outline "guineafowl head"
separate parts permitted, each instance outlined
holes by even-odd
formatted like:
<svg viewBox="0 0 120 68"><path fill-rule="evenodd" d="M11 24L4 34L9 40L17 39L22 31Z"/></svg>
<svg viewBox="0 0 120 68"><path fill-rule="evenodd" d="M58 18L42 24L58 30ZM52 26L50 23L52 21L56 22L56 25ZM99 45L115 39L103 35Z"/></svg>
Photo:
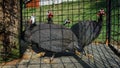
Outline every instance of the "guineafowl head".
<svg viewBox="0 0 120 68"><path fill-rule="evenodd" d="M105 13L104 9L100 9L98 13L97 12L98 18L98 23L102 23L103 19L103 16L107 14Z"/></svg>
<svg viewBox="0 0 120 68"><path fill-rule="evenodd" d="M104 9L100 9L97 15L100 16L104 16L105 14L105 13Z"/></svg>

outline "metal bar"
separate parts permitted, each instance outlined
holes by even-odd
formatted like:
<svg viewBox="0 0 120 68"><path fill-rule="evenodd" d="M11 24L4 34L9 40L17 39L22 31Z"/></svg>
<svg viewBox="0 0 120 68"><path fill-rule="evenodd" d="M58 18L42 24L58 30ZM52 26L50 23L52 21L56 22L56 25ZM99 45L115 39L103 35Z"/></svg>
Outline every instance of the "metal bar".
<svg viewBox="0 0 120 68"><path fill-rule="evenodd" d="M22 57L21 46L21 41L23 33L22 32L23 27L22 18L22 8L23 0L20 0L20 26L19 39L19 45L20 43L19 48L19 57Z"/></svg>
<svg viewBox="0 0 120 68"><path fill-rule="evenodd" d="M106 0L107 2L107 14L106 12L107 16L107 24L106 25L107 35L106 39L107 38L106 40L108 40L108 44L110 44L111 34L111 0Z"/></svg>

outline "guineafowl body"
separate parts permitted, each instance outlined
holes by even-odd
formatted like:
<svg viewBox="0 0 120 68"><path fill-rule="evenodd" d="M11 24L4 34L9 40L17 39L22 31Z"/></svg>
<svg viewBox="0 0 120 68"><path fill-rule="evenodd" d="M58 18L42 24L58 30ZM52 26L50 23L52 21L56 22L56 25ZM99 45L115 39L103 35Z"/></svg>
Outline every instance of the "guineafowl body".
<svg viewBox="0 0 120 68"><path fill-rule="evenodd" d="M99 18L98 16L98 21L80 21L71 27L71 29L75 35L76 35L78 39L79 47L83 48L88 45L96 38L97 38L100 33L102 26L103 19L103 15L105 14L103 9L101 9L98 14Z"/></svg>
<svg viewBox="0 0 120 68"><path fill-rule="evenodd" d="M38 46L37 48L41 49L41 48L49 51L56 52L62 52L66 50L71 50L71 51L75 49L73 48L79 49L78 45L77 38L73 32L72 33L71 29L69 29L63 26L64 25L50 24L40 24L36 26L31 30L29 30L29 29L25 31L25 33L24 37L26 41L30 42L37 45ZM32 45L35 47L37 46Z"/></svg>

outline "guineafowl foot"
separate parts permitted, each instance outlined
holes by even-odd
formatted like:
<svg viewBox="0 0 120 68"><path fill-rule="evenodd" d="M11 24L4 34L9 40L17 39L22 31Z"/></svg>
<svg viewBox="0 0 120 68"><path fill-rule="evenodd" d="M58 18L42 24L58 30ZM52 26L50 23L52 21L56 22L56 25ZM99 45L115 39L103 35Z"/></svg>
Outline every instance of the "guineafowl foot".
<svg viewBox="0 0 120 68"><path fill-rule="evenodd" d="M38 58L44 56L45 54L45 52L39 52L41 53L36 53L38 54L34 55L32 59Z"/></svg>
<svg viewBox="0 0 120 68"><path fill-rule="evenodd" d="M75 54L77 55L81 55L81 53L77 50L75 50Z"/></svg>
<svg viewBox="0 0 120 68"><path fill-rule="evenodd" d="M45 63L49 64L54 63L54 59L51 60L51 58L46 58L42 61Z"/></svg>
<svg viewBox="0 0 120 68"><path fill-rule="evenodd" d="M75 53L76 55L81 57L81 59L84 54L86 57L86 54L84 50L84 49L81 51L75 50Z"/></svg>
<svg viewBox="0 0 120 68"><path fill-rule="evenodd" d="M55 54L53 54L53 56L49 59L44 59L44 62L47 63L54 63L54 58Z"/></svg>
<svg viewBox="0 0 120 68"><path fill-rule="evenodd" d="M89 58L93 58L93 55L91 54L86 53L84 49L82 51L82 55L83 55Z"/></svg>
<svg viewBox="0 0 120 68"><path fill-rule="evenodd" d="M75 50L75 54L81 58L82 58L83 54L84 56L83 52L81 52L77 50Z"/></svg>
<svg viewBox="0 0 120 68"><path fill-rule="evenodd" d="M35 55L38 57L41 57L45 55L45 52L41 52Z"/></svg>
<svg viewBox="0 0 120 68"><path fill-rule="evenodd" d="M93 59L93 55L91 54L86 54L86 58L87 57L91 59Z"/></svg>

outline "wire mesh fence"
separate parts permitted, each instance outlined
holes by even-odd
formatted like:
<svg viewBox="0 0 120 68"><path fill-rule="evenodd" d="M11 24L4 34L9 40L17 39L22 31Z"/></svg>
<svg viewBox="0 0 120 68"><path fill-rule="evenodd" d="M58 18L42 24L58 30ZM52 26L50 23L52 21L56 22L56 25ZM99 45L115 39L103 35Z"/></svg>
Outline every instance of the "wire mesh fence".
<svg viewBox="0 0 120 68"><path fill-rule="evenodd" d="M90 53L91 53L95 56L97 55L93 52L97 52L101 59L101 54L102 49L100 50L96 48L99 47L101 48L109 39L109 42L107 43L119 45L120 43L120 31L119 33L120 25L119 19L120 15L120 2L119 0L113 1L115 0L22 0L20 6L21 4L21 24L20 22L21 28L21 41L19 49L20 49L20 53L22 56L29 46L37 53L45 51L48 54L44 57L37 59L35 62L31 63L32 59L27 62L28 63L22 64L16 64L16 67L24 66L28 67L28 65L39 65L36 67L40 68L44 67L51 68L56 68L57 65L63 68L72 67L79 68L79 62L82 66L83 67L99 67L99 64L96 63L96 61L92 62L89 58L87 62L87 59L83 57L81 61L80 58L82 57L76 57L74 51L77 49L81 51L83 51L84 47L86 47L85 52ZM57 61L55 64L43 64L44 60L43 59L47 57L46 56L50 58L50 59L55 56ZM103 57L109 61L105 63L110 64L110 61L105 57L107 57L103 51L102 53L102 54L106 56ZM100 44L102 46L94 46L95 44L93 43L102 43L102 45ZM101 13L97 13L102 11L103 11L104 11L104 13L102 12L103 16L104 17L100 17ZM119 66L119 62L113 59L115 63ZM65 56L67 51L70 51L70 55L68 52L67 54L69 55ZM103 67L111 67L108 65L103 65ZM105 61L102 58L100 62L101 63ZM64 52L63 53L57 54L55 54L60 52ZM90 45L90 48L85 46ZM108 47L105 47L105 49L103 48L104 51ZM98 59L95 57L94 60ZM1 47L3 45L0 45L0 49ZM108 50L107 53L109 54ZM94 51L95 50L96 50L98 51ZM57 58L60 57L62 58Z"/></svg>
<svg viewBox="0 0 120 68"><path fill-rule="evenodd" d="M78 21L94 20L98 21L97 20L97 13L101 8L105 8L103 9L106 10L106 0L90 1L92 0L69 0L71 1L67 0L69 1L65 0L66 1L62 0L61 0L61 4L59 1L60 0L51 1L53 0L47 1L46 0L42 2L41 0L40 5L39 7L29 7L23 8L23 18L25 21L29 19L32 14L34 13L36 17L36 22L38 23L43 22L47 23L47 14L48 10L51 10L54 15L53 19L53 23L56 24L64 25L62 24L64 24L66 19L70 19L70 24L66 24L65 26L69 28L76 23L78 23ZM104 18L103 27L100 35L98 39L99 40L102 42L103 42L103 38L106 39L105 35L106 33L106 25L105 21L106 23L105 19L106 20L104 16ZM36 3L32 2L31 1L32 5L36 5L34 4ZM52 1L52 5L51 3ZM59 4L56 4L57 3Z"/></svg>
<svg viewBox="0 0 120 68"><path fill-rule="evenodd" d="M120 30L119 32L120 26L120 19L119 21L120 15L120 4L119 6L120 2L120 1L116 0L118 1L114 2L112 0L111 5L111 37L110 35L111 39L111 42L112 46L110 46L114 48L111 50L114 50L116 54L120 55L119 53L120 53L119 51L120 47ZM114 4L113 5L113 3L114 3ZM113 46L113 44L114 44L114 45Z"/></svg>
<svg viewBox="0 0 120 68"><path fill-rule="evenodd" d="M111 14L112 12L111 17L111 41L115 43L113 44L117 43L115 44L120 45L120 37L119 39L120 35L120 30L119 32L120 26L119 28L120 24L120 19L119 21L120 15L120 4L119 6L120 2L120 1L113 2L112 0ZM113 4L114 3L116 4ZM115 7L116 7L116 8L115 9Z"/></svg>
<svg viewBox="0 0 120 68"><path fill-rule="evenodd" d="M108 43L110 43L110 39L115 41L116 38L116 43L119 45L119 13L119 9L116 8L119 8L119 1L113 2L112 0L108 1L104 0L95 0L97 1L91 0L48 0L44 0L38 1L40 0L33 0L35 1L30 1L25 3L22 10L23 22L23 24L25 24L24 22L28 21L34 13L35 19L36 24L45 23L49 24L48 15L50 11L53 14L52 21L53 24L56 24L66 26L64 27L72 29L73 25L77 24L75 23L80 23L82 21L86 23L86 22L97 21L99 20L99 18L98 14L97 14L100 9L104 9L106 15L104 15L103 19L102 28L98 27L98 29L98 31L96 26L96 29L93 25L94 28L93 30L92 27L89 28L90 24L89 23L87 27L87 24L81 24L84 26L75 27L79 29L80 28L81 30L82 31L78 30L78 32L79 35L86 34L85 36L78 38L78 41L82 41L83 42L79 44L83 44L83 46L92 40L92 42ZM95 34L90 31L92 30L94 31L97 31L95 32L100 34L99 35L97 39L96 37L95 40L91 39L87 39L93 37L91 36ZM115 34L118 36L113 36L113 34ZM82 27L85 27L85 29L82 29ZM88 31L88 33L84 33L86 30L86 32ZM23 30L25 29L23 25ZM113 21L115 22L113 25ZM100 32L99 30L100 28L101 30ZM118 32L117 34L114 32ZM100 25L101 24L97 25L100 26ZM77 35L76 32L75 35ZM118 27L115 26L117 26L118 24ZM41 28L40 26L39 29ZM73 31L74 33L74 28ZM75 29L76 30L77 32L77 29ZM39 6L38 4L39 2ZM93 22L91 23L93 24ZM51 30L50 32L52 32ZM113 5L114 4L116 5ZM97 30L94 30L95 29ZM114 30L115 29L117 30ZM51 36L51 33L50 34ZM97 35L99 34L96 34ZM82 39L84 40L81 40ZM109 39L109 42L108 41Z"/></svg>

